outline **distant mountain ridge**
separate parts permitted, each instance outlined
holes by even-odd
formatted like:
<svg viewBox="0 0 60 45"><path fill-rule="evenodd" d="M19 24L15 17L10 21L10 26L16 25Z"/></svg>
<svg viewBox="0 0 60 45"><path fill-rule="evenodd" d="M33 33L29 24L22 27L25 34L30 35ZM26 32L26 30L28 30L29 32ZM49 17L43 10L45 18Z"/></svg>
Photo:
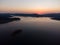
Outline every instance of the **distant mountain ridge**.
<svg viewBox="0 0 60 45"><path fill-rule="evenodd" d="M40 15L42 14L38 15L40 14L23 14L17 13L13 14L9 13L0 13L0 21L1 23L4 22L2 23L9 22L16 20L19 20L19 18L13 18L13 19L9 17L15 16L19 16L28 17L50 17L50 19L56 20L60 20L60 13L56 13L46 14Z"/></svg>
<svg viewBox="0 0 60 45"><path fill-rule="evenodd" d="M26 14L14 13L15 14L7 13L0 13L0 17L11 17L12 15L15 16L19 16L30 17L60 17L60 13L56 13L46 14Z"/></svg>

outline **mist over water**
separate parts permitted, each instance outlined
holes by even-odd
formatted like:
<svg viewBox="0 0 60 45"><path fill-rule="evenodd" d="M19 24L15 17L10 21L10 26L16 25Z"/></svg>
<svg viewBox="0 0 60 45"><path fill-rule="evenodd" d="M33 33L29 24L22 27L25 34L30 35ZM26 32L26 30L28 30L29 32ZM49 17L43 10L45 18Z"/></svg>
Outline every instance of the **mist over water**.
<svg viewBox="0 0 60 45"><path fill-rule="evenodd" d="M58 20L54 20L48 17L29 17L15 16L21 19L17 21L13 21L8 23L0 24L0 44L2 45L6 44L7 45L18 45L16 44L21 45L26 45L24 44L29 45L41 45L39 44L43 45L47 45L51 44L51 45L55 44L59 44L60 42L60 21Z"/></svg>

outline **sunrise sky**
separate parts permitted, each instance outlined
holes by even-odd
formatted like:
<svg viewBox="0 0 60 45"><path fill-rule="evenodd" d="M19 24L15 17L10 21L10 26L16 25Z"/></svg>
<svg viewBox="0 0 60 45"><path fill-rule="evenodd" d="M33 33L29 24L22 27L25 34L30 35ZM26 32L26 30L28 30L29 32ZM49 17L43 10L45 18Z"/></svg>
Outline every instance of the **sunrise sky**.
<svg viewBox="0 0 60 45"><path fill-rule="evenodd" d="M35 13L39 14L52 13L60 13L60 0L0 0L0 13Z"/></svg>

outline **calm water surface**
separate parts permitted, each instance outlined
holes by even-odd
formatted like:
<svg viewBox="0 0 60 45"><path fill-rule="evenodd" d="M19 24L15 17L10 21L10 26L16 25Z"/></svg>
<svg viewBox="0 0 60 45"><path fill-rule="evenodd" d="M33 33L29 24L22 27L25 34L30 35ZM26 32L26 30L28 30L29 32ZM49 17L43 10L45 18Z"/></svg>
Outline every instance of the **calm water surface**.
<svg viewBox="0 0 60 45"><path fill-rule="evenodd" d="M0 45L6 45L4 44L9 45L26 45L24 44L29 45L41 45L39 44L44 45L58 45L60 42L60 21L49 19L51 18L45 17L18 17L22 20L10 22L5 24L0 24ZM13 35L13 31L14 33L17 29L18 30L20 29L21 31Z"/></svg>

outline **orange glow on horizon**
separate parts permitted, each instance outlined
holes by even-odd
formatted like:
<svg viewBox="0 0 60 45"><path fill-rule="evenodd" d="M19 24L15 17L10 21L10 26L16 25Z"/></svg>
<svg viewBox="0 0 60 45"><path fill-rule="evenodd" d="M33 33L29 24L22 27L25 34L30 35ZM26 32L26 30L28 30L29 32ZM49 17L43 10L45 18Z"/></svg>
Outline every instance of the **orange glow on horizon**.
<svg viewBox="0 0 60 45"><path fill-rule="evenodd" d="M5 7L0 7L0 13L2 11L3 12L16 13L35 13L39 14L52 13L56 12L54 13L59 12L60 12L60 8L50 9L39 8L33 9L31 9L27 8L29 9L25 8L9 8L7 7L3 8Z"/></svg>

